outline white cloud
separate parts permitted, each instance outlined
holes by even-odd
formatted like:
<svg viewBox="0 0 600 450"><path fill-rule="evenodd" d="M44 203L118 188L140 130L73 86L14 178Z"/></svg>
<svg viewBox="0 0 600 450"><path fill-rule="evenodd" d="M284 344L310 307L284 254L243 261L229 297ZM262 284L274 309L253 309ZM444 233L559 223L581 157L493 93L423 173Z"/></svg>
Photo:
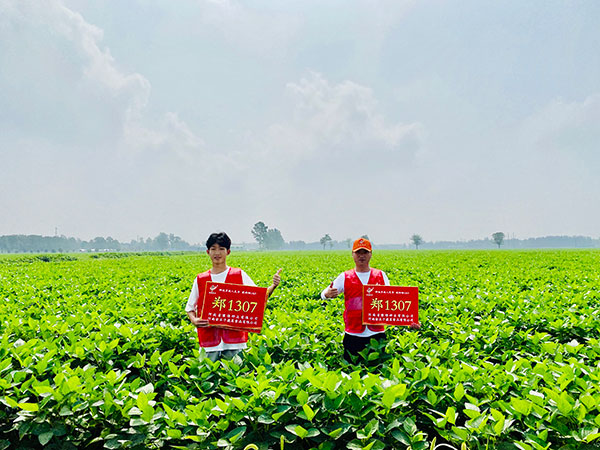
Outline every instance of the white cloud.
<svg viewBox="0 0 600 450"><path fill-rule="evenodd" d="M600 140L600 94L596 93L579 102L569 102L559 99L553 101L541 110L533 115L525 121L523 132L525 142L538 152L548 155L556 155L569 156L586 164L592 163L596 165L600 162L599 144Z"/></svg>
<svg viewBox="0 0 600 450"><path fill-rule="evenodd" d="M9 162L2 167L3 179L0 200L0 209L10 211L11 221L4 221L2 233L41 232L57 226L73 235L87 236L127 230L127 236L157 233L168 221L173 231L186 201L192 196L199 201L211 193L205 189L193 190L199 181L210 183L209 171L200 164L208 161L204 142L176 112L151 110L150 104L151 82L140 73L124 71L102 42L103 31L57 0L44 2L0 0L0 98L0 120L3 129L2 152ZM220 157L207 155L215 161L221 161ZM28 219L35 210L35 222Z"/></svg>
<svg viewBox="0 0 600 450"><path fill-rule="evenodd" d="M366 217L357 218L355 204L370 204L374 197L378 199L369 215L370 219L386 215L380 207L390 199L398 197L398 186L406 187L412 178L411 171L417 164L416 158L425 144L424 126L418 123L404 123L391 120L380 110L375 92L370 88L352 81L330 82L322 74L312 73L300 80L287 83L285 88L289 101L289 108L279 121L268 127L264 136L254 139L249 152L238 155L245 160L247 182L245 196L251 200L257 219L283 230L285 239L317 239L317 234L342 227L348 235L361 235L369 228ZM386 227L384 219L378 225L369 227L374 231Z"/></svg>
<svg viewBox="0 0 600 450"><path fill-rule="evenodd" d="M264 2L252 5L238 0L205 0L122 2L0 0L0 150L5 164L0 164L0 210L11 212L0 233L60 229L84 237L109 233L119 238L175 231L189 240L221 227L238 239L252 239L249 230L258 219L280 229L286 239L317 239L326 232L339 239L368 232L375 240L403 242L415 231L428 239L482 236L501 228L522 234L588 232L598 220L593 205L600 191L598 178L599 94L584 96L599 91L594 48L585 44L597 40L597 27L577 16L570 21L580 32L540 49L537 40L525 41L519 24L510 19L523 8L501 6L493 17L504 33L490 33L481 43L473 40L490 20L486 10L463 11L443 2L432 9L412 0L333 2ZM522 60L535 62L512 72L512 51L499 57L484 50L519 47ZM573 64L545 66L542 60L564 61L567 53ZM368 205L368 212L357 218L356 204ZM545 14L556 15L565 9L550 7ZM531 116L531 109L539 104L547 105ZM510 47L500 38L513 35ZM540 36L534 23L531 35Z"/></svg>
<svg viewBox="0 0 600 450"><path fill-rule="evenodd" d="M175 113L167 112L156 120L152 120L147 110L151 89L151 82L140 73L127 73L121 69L108 48L102 46L103 30L87 22L80 14L65 7L61 1L54 0L41 3L31 0L5 1L1 2L3 10L3 25L0 29L0 51L4 54L3 65L6 69L2 84L6 89L6 100L1 108L16 134L35 135L50 142L93 146L99 141L127 153L131 150L141 151L159 146L171 149L180 155L183 149L201 149L203 143ZM27 77L20 76L25 70Z"/></svg>
<svg viewBox="0 0 600 450"><path fill-rule="evenodd" d="M255 55L267 58L278 58L285 57L288 44L296 35L301 21L292 15L268 9L260 10L254 9L234 0L199 0L198 2L201 8L199 29L206 33L205 27L209 27L211 35L215 33L238 48Z"/></svg>
<svg viewBox="0 0 600 450"><path fill-rule="evenodd" d="M275 152L285 152L288 163L315 158L339 159L370 158L382 157L393 160L412 160L422 146L424 127L418 123L390 123L378 109L378 104L372 89L348 80L336 84L331 83L318 73L312 73L307 77L303 78L298 82L287 83L286 90L292 100L292 113L289 121L274 124L269 128L266 146Z"/></svg>

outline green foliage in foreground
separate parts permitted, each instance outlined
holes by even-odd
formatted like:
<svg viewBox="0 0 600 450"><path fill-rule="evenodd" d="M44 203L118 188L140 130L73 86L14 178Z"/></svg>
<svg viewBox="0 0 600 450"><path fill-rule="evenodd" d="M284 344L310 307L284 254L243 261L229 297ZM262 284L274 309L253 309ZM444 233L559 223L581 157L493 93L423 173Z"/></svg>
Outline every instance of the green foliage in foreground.
<svg viewBox="0 0 600 450"><path fill-rule="evenodd" d="M388 329L388 343L372 351L363 365L349 366L342 362L342 299L322 303L319 291L353 262L347 252L232 254L228 263L244 268L259 285L267 285L278 266L284 268L282 285L269 302L263 335L253 335L243 359L213 363L199 359L194 331L183 311L195 274L208 268L206 255L133 255L123 258L55 257L0 257L0 448L138 448L169 447L242 449L252 442L262 449L279 448L282 435L287 449L330 448L372 449L393 448L424 449L442 443L471 448L597 448L600 442L599 251L489 252L378 252L374 254L373 265L387 272L393 285L419 285L422 330Z"/></svg>

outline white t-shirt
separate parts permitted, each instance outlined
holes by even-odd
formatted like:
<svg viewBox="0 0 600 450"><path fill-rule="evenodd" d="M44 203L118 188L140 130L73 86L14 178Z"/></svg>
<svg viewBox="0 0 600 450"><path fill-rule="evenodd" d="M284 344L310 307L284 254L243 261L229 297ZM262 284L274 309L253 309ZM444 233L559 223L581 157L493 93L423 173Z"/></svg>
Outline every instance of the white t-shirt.
<svg viewBox="0 0 600 450"><path fill-rule="evenodd" d="M185 312L196 311L197 309L197 301L199 297L199 289L197 283L197 278L195 278L192 289L185 308ZM218 351L243 349L247 347L247 343L226 343L222 341L217 346L209 347L203 347L206 352ZM226 270L217 274L210 273L211 277L211 281L215 282L224 283L229 272L230 268L228 265ZM244 285L256 286L252 279L241 269L242 280Z"/></svg>
<svg viewBox="0 0 600 450"><path fill-rule="evenodd" d="M335 278L331 286L333 289L337 289L339 294L344 293L345 276L345 272L343 272ZM346 331L346 333L354 336L363 337L369 337L382 332L372 331L367 326L362 333L351 333ZM370 280L371 270L365 272L360 272L356 271L357 276L363 285L368 284L369 278ZM386 273L382 271L385 286L389 286L390 284L388 277ZM321 296L322 300L331 300L325 297L325 293L328 287L322 291Z"/></svg>

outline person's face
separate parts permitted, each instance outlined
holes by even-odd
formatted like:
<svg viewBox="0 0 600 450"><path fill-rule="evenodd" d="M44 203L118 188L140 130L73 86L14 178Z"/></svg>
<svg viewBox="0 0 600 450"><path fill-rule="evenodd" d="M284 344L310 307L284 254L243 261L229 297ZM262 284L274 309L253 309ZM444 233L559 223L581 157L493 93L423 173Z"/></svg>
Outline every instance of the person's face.
<svg viewBox="0 0 600 450"><path fill-rule="evenodd" d="M207 253L211 259L212 262L216 264L222 263L230 253L230 250L215 243L207 251Z"/></svg>
<svg viewBox="0 0 600 450"><path fill-rule="evenodd" d="M360 249L354 252L353 253L353 258L355 262L356 266L368 266L369 263L372 255L372 253L365 249Z"/></svg>

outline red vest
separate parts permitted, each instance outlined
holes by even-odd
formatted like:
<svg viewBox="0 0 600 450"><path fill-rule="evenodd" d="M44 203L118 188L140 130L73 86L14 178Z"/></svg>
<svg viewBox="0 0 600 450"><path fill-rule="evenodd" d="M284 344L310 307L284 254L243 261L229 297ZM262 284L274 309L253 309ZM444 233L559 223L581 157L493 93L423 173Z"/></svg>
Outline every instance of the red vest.
<svg viewBox="0 0 600 450"><path fill-rule="evenodd" d="M361 333L365 331L366 326L362 324L363 286L356 273L355 268L345 272L344 290L345 304L344 319L346 332L355 333ZM367 284L382 285L386 284L381 270L371 268L370 276ZM384 326L380 325L368 325L369 330L376 332L384 332Z"/></svg>
<svg viewBox="0 0 600 450"><path fill-rule="evenodd" d="M202 327L197 328L200 347L213 347L219 345L222 341L229 344L238 343L243 343L247 342L248 338L247 332L231 330L212 326ZM229 268L225 281L226 283L243 284L242 271L238 268ZM204 297L206 282L211 281L210 270L202 273L197 276L197 281L199 297ZM200 302L198 302L197 311L197 315L200 316Z"/></svg>

